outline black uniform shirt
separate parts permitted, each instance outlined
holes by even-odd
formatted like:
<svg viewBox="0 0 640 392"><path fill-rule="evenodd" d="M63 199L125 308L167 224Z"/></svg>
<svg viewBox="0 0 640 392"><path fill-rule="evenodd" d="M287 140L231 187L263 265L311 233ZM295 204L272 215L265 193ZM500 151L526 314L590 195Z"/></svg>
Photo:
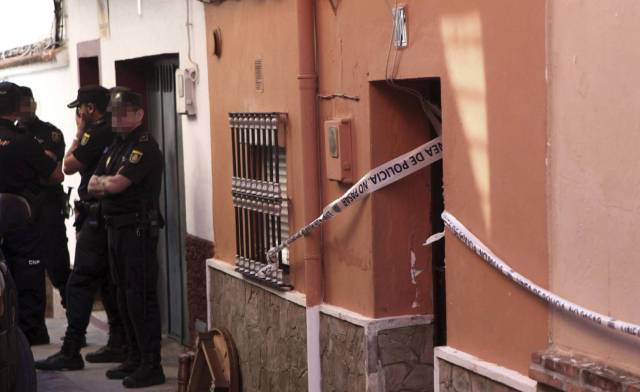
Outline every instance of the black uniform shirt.
<svg viewBox="0 0 640 392"><path fill-rule="evenodd" d="M118 135L96 168L95 174L99 176L120 174L128 178L132 183L126 190L118 194L109 195L102 201L102 210L104 215L119 215L140 212L144 209L148 210L157 209L158 205L162 178L163 164L164 160L157 143L150 134L140 127L123 137Z"/></svg>
<svg viewBox="0 0 640 392"><path fill-rule="evenodd" d="M113 141L114 136L109 119L106 116L97 122L89 126L80 139L77 148L72 154L84 167L79 172L81 177L81 181L78 189L78 193L81 200L91 200L94 198L87 193L89 181L95 170L103 154Z"/></svg>
<svg viewBox="0 0 640 392"><path fill-rule="evenodd" d="M58 162L60 162L64 159L65 145L64 138L62 132L52 124L41 120L37 116L33 121L28 124L21 125L20 127L24 128L31 135L35 138L44 149L54 153Z"/></svg>
<svg viewBox="0 0 640 392"><path fill-rule="evenodd" d="M56 168L57 164L45 154L44 150L34 138L16 128L12 122L4 119L0 119L0 192L8 193L21 194L24 190L38 185L41 179L48 179Z"/></svg>
<svg viewBox="0 0 640 392"><path fill-rule="evenodd" d="M27 124L23 124L19 125L19 128L23 129L37 141L42 147L45 150L51 151L56 157L57 162L61 162L63 160L65 151L65 144L63 134L58 128L51 124L43 121L36 117L33 121ZM54 194L62 194L63 192L62 184L54 184L56 185L44 186L45 190Z"/></svg>

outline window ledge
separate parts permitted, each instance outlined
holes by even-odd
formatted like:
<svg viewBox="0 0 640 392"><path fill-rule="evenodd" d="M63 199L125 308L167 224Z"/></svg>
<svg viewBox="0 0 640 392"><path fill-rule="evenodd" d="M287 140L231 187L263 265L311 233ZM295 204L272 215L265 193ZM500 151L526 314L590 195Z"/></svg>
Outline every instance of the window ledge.
<svg viewBox="0 0 640 392"><path fill-rule="evenodd" d="M12 76L40 72L69 66L69 55L67 47L62 47L44 51L35 55L25 56L21 56L0 60L0 78L6 78Z"/></svg>
<svg viewBox="0 0 640 392"><path fill-rule="evenodd" d="M302 293L294 290L292 291L280 291L250 279L248 279L235 269L234 265L218 259L207 259L207 266L214 269L222 272L234 277L245 281L253 285L261 288L301 306L306 306L306 296ZM209 286L209 282L207 282L207 286ZM208 287L206 292L209 292ZM208 274L207 279L208 281Z"/></svg>

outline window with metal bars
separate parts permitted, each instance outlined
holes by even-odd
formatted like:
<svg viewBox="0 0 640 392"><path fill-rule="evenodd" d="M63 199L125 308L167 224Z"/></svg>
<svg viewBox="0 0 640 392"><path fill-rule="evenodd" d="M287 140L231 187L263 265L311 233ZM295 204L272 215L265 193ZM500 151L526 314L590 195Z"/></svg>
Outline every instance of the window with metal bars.
<svg viewBox="0 0 640 392"><path fill-rule="evenodd" d="M281 290L291 289L288 278L289 264L288 249L278 252L277 269L267 270L267 251L288 237L287 168L284 138L287 116L282 113L230 113L229 118L231 132L233 168L232 191L236 228L236 270L246 277Z"/></svg>

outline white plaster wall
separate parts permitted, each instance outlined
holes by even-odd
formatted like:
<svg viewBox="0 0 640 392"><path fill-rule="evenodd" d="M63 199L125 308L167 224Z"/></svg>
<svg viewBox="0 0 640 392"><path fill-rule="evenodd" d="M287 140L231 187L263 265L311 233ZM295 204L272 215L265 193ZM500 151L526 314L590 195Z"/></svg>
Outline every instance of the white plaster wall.
<svg viewBox="0 0 640 392"><path fill-rule="evenodd" d="M591 309L626 321L640 324L639 298L640 250L640 165L638 150L640 143L640 73L640 46L636 43L640 32L640 2L633 0L610 0L605 2L591 1L548 1L549 29L549 134L550 150L549 181L550 215L549 220L550 280L552 290L572 301ZM575 318L554 313L551 322L552 343L557 347L588 354L640 373L640 339L596 327Z"/></svg>
<svg viewBox="0 0 640 392"><path fill-rule="evenodd" d="M130 0L110 0L110 37L101 39L101 83L107 87L115 85L115 61L165 53L179 53L180 68L189 66L187 55L188 48L186 30L187 0L142 0L142 14L138 15L137 2ZM190 0L193 28L191 37L192 58L201 68L200 81L196 89L198 115L192 118L180 116L182 122L186 219L187 233L213 241L213 234L211 192L212 194L208 85L206 67L207 61L204 10L203 4L194 0ZM0 79L8 79L20 84L31 86L39 104L39 115L45 120L53 123L63 130L67 141L73 138L75 125L72 111L64 105L74 99L78 86L76 46L78 42L99 39L98 10L96 0L68 0L66 5L69 66L32 72L33 67L22 67L0 72ZM79 180L77 175L66 179L65 184L76 186Z"/></svg>

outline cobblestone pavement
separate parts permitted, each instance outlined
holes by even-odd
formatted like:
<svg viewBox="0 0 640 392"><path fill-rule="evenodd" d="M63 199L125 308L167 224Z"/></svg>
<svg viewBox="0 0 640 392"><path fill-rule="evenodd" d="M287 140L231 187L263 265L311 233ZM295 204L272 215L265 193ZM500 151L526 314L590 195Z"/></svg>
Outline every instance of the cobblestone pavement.
<svg viewBox="0 0 640 392"><path fill-rule="evenodd" d="M118 364L93 364L85 362L85 369L80 371L52 372L38 371L38 392L87 392L130 391L121 385L121 381L107 379L104 374L106 370ZM177 363L179 354L183 352L185 348L173 340L164 338L163 343L163 367L167 380L166 384L137 390L160 392L177 390ZM64 333L66 326L66 318L46 319L52 344L44 346L31 347L36 360L44 358L58 351L62 343L60 338ZM82 350L82 355L95 350L105 344L107 340L106 327L104 312L95 312L87 333L87 341L89 346Z"/></svg>

